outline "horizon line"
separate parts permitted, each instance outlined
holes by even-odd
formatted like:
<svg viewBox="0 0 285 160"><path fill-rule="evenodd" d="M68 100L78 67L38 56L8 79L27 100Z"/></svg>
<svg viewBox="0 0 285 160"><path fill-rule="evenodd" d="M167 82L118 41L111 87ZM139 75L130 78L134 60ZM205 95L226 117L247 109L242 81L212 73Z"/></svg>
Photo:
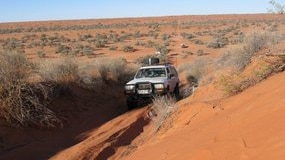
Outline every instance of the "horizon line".
<svg viewBox="0 0 285 160"><path fill-rule="evenodd" d="M1 22L0 20L0 24L4 24L19 23L24 23L39 22L43 22L68 21L72 21L89 20L99 20L124 19L131 19L148 18L153 18L168 17L172 17L189 16L218 16L235 15L262 15L266 14L271 15L277 15L279 14L270 13L266 13L262 12L260 13L225 13L201 14L192 14L186 15L188 14L174 15L169 15L145 16L141 16L119 17L109 17L103 18L105 17L93 18L79 18L61 19L62 18L56 19L49 19L31 20L25 20L5 21Z"/></svg>

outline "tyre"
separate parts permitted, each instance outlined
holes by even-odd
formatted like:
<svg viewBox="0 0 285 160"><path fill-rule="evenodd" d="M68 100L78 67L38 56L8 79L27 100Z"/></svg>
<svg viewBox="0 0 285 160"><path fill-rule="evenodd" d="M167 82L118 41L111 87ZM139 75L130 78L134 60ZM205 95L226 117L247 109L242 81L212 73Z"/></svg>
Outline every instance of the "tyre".
<svg viewBox="0 0 285 160"><path fill-rule="evenodd" d="M180 96L179 86L177 84L173 92L174 96L175 99L178 100L179 100Z"/></svg>
<svg viewBox="0 0 285 160"><path fill-rule="evenodd" d="M130 97L128 97L126 102L127 104L128 110L131 110L137 107L138 104L137 101Z"/></svg>

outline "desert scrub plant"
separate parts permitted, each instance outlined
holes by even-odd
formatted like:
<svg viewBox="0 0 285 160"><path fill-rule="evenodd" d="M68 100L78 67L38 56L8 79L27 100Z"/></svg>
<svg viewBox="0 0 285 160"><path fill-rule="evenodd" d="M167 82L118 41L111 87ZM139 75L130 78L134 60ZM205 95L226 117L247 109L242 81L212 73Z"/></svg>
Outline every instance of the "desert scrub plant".
<svg viewBox="0 0 285 160"><path fill-rule="evenodd" d="M212 63L212 61L211 60L207 58L203 58L201 57L196 59L190 63L186 64L184 64L178 67L178 71L180 72L184 72L188 83L189 84L192 86L193 85L198 85L200 81L208 72L208 67L210 67Z"/></svg>
<svg viewBox="0 0 285 160"><path fill-rule="evenodd" d="M22 43L21 45L21 41L15 38L9 38L5 40L2 46L3 46L4 49L10 51L15 50L17 48L21 47Z"/></svg>
<svg viewBox="0 0 285 160"><path fill-rule="evenodd" d="M214 49L218 48L222 48L226 46L229 42L229 40L225 37L216 37L212 42L208 43L207 47L210 48L214 48Z"/></svg>
<svg viewBox="0 0 285 160"><path fill-rule="evenodd" d="M57 54L68 55L71 51L72 50L71 47L64 45L60 45L56 48L55 53Z"/></svg>
<svg viewBox="0 0 285 160"><path fill-rule="evenodd" d="M78 83L77 81L78 86L83 87L81 88L87 89L93 91L99 91L101 90L99 89L104 87L104 83L102 78L100 74L97 70L94 70L95 66L91 64L85 64L83 65L79 65L78 72Z"/></svg>
<svg viewBox="0 0 285 160"><path fill-rule="evenodd" d="M246 52L243 47L239 47L235 48L232 48L226 51L220 55L215 59L215 64L216 68L221 70L221 69L229 67L234 70L236 71L240 71L246 67L250 62L253 55L254 54L250 52Z"/></svg>
<svg viewBox="0 0 285 160"><path fill-rule="evenodd" d="M54 86L48 86L36 83L29 83L28 79L33 73L32 68L33 70L32 64L26 59L24 55L14 52L9 52L7 53L0 53L0 58L0 117L4 118L10 125L18 127L32 126L43 127L53 127L61 125L61 121L56 117L55 113L48 109L47 106L53 97L52 91L54 88Z"/></svg>
<svg viewBox="0 0 285 160"><path fill-rule="evenodd" d="M201 56L206 55L209 53L205 53L203 49L198 49L196 53L197 56Z"/></svg>
<svg viewBox="0 0 285 160"><path fill-rule="evenodd" d="M113 45L109 47L110 48L108 49L113 51L118 49L118 47Z"/></svg>
<svg viewBox="0 0 285 160"><path fill-rule="evenodd" d="M229 72L231 73L224 75L226 74L221 75L220 77L215 83L224 93L227 96L231 96L243 91L244 90L247 88L256 84L262 80L266 78L274 72L274 66L266 63L261 63L256 67L248 74L247 75L242 73L233 72Z"/></svg>
<svg viewBox="0 0 285 160"><path fill-rule="evenodd" d="M156 45L155 47L156 51L160 53L165 55L169 53L170 52L170 48L169 50L166 45L162 44L164 45Z"/></svg>
<svg viewBox="0 0 285 160"><path fill-rule="evenodd" d="M267 33L253 33L245 37L244 46L244 51L250 53L248 54L252 54L260 50L265 47L268 43L270 38L270 35Z"/></svg>
<svg viewBox="0 0 285 160"><path fill-rule="evenodd" d="M252 58L256 52L267 46L272 36L274 36L272 33L271 35L264 33L253 33L246 37L244 41L244 44L239 47L231 48L229 49L219 56L216 58L215 63L217 68L220 69L228 67L236 71L240 71L244 69L251 61Z"/></svg>
<svg viewBox="0 0 285 160"><path fill-rule="evenodd" d="M38 71L37 71L43 80L43 81L48 82L55 82L59 84L63 84L76 83L76 82L78 79L78 64L73 60L67 57L68 58L63 58L53 61L48 60L44 61L41 61L38 65Z"/></svg>
<svg viewBox="0 0 285 160"><path fill-rule="evenodd" d="M47 107L49 103L53 100L54 95L54 91L57 90L57 86L46 85L38 84L28 84L22 83L24 84L19 84L11 86L4 91L6 92L3 96L3 91L0 96L1 101L0 105L2 106L0 110L0 116L6 120L10 125L17 127L30 127L51 128L58 127L62 126L62 121L57 117L56 113L51 110Z"/></svg>
<svg viewBox="0 0 285 160"><path fill-rule="evenodd" d="M39 58L44 58L46 55L44 51L42 50L38 50L36 53Z"/></svg>
<svg viewBox="0 0 285 160"><path fill-rule="evenodd" d="M6 85L6 83L11 83L11 85L20 83L24 83L25 81L29 76L31 72L31 64L26 58L24 55L17 52L3 52L5 53L0 53L0 66L1 64L0 71L0 81L1 85Z"/></svg>
<svg viewBox="0 0 285 160"><path fill-rule="evenodd" d="M160 97L155 97L152 103L151 108L150 114L153 121L154 127L154 131L156 132L160 130L162 126L169 128L172 126L172 121L168 119L177 109L176 104L175 106L175 101L173 98L165 97L167 96L164 96Z"/></svg>
<svg viewBox="0 0 285 160"><path fill-rule="evenodd" d="M127 60L121 59L103 58L100 58L91 62L90 65L94 66L94 67L98 72L103 82L107 83L112 81L121 84L125 83L128 80L135 74L136 68L133 68L128 65L126 61Z"/></svg>
<svg viewBox="0 0 285 160"><path fill-rule="evenodd" d="M198 39L193 39L190 41L198 45L204 45L204 42Z"/></svg>
<svg viewBox="0 0 285 160"><path fill-rule="evenodd" d="M181 32L181 37L182 35L183 39L190 40L196 37L193 35L194 34L188 33L183 32L182 34Z"/></svg>
<svg viewBox="0 0 285 160"><path fill-rule="evenodd" d="M87 45L83 47L82 50L83 55L84 55L88 57L94 54L94 50L93 47L92 47L88 45Z"/></svg>
<svg viewBox="0 0 285 160"><path fill-rule="evenodd" d="M125 47L124 45L122 50L125 52L134 52L137 50L135 48L129 45L125 45Z"/></svg>
<svg viewBox="0 0 285 160"><path fill-rule="evenodd" d="M169 38L170 40L171 35L165 33L161 35L161 39L164 41L168 40Z"/></svg>

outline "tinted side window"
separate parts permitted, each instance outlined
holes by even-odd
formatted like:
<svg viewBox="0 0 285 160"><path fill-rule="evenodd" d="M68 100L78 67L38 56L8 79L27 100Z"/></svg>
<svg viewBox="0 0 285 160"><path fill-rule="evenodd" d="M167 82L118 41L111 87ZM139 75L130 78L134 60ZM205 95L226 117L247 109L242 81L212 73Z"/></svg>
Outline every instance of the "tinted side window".
<svg viewBox="0 0 285 160"><path fill-rule="evenodd" d="M173 75L174 74L175 77L179 76L178 75L178 74L176 70L173 66L170 67L170 71Z"/></svg>
<svg viewBox="0 0 285 160"><path fill-rule="evenodd" d="M165 69L167 70L167 74L171 73L168 67Z"/></svg>

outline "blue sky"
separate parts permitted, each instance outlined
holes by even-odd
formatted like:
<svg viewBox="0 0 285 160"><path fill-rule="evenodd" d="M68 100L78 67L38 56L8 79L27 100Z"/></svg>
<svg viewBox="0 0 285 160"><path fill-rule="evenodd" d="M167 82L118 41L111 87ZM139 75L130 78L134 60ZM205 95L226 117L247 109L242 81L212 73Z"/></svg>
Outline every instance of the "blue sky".
<svg viewBox="0 0 285 160"><path fill-rule="evenodd" d="M269 3L269 0L0 0L0 22L30 21L47 20L76 19L91 19L106 18L129 17L167 16L172 15L197 15L220 14L229 14L252 13L266 13L268 8L272 8ZM284 5L285 0L276 0Z"/></svg>

